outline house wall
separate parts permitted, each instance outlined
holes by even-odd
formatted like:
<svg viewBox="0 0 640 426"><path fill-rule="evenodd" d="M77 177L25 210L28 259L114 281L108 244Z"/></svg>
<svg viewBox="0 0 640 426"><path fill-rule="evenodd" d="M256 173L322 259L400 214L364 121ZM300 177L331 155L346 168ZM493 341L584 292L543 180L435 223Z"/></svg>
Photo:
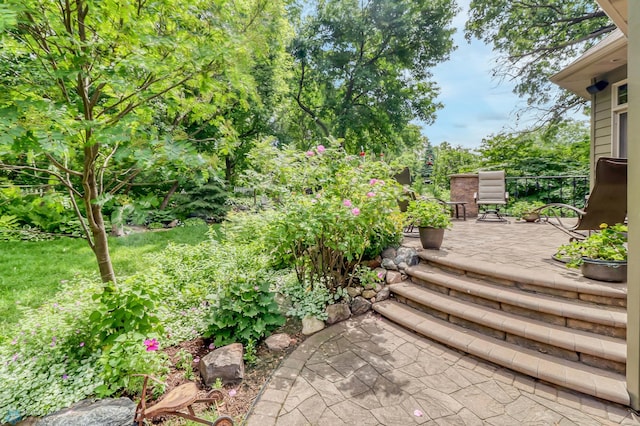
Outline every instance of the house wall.
<svg viewBox="0 0 640 426"><path fill-rule="evenodd" d="M612 156L612 85L615 83L627 78L627 67L624 65L609 73L597 77L594 81L607 80L609 84L606 89L592 96L592 127L591 162L590 167L592 179L594 174L593 173L596 162L601 157Z"/></svg>

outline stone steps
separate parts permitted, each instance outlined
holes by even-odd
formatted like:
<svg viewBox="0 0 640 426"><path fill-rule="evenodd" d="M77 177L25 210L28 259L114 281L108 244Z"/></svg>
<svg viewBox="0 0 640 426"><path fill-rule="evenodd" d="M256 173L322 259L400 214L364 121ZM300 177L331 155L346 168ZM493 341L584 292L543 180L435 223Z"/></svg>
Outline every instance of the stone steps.
<svg viewBox="0 0 640 426"><path fill-rule="evenodd" d="M424 250L418 252L422 263L403 269L410 280L390 285L392 300L375 304L374 309L384 316L418 333L452 347L541 380L614 402L628 405L629 399L626 389L626 285L603 283L578 277L574 272L554 273L549 270L542 271L480 261L442 251Z"/></svg>
<svg viewBox="0 0 640 426"><path fill-rule="evenodd" d="M509 312L522 317L526 317L548 323L618 338L626 338L626 309L616 306L600 305L584 301L580 299L566 298L525 291L515 286L498 285L465 275L454 275L441 269L422 264L405 269L414 283L421 285L432 290L455 298L469 301L481 306Z"/></svg>
<svg viewBox="0 0 640 426"><path fill-rule="evenodd" d="M624 375L589 366L578 362L571 361L513 344L442 320L391 299L374 305L374 310L389 319L420 334L449 346L519 372L553 384L624 405L629 405L629 396L626 390L626 380Z"/></svg>
<svg viewBox="0 0 640 426"><path fill-rule="evenodd" d="M584 363L595 367L608 369L624 374L626 361L626 343L623 339L605 336L519 316L511 313L475 304L471 302L457 299L410 282L404 282L391 285L390 289L398 300L446 321L487 334L497 339L519 344L542 353L547 353L564 359Z"/></svg>
<svg viewBox="0 0 640 426"><path fill-rule="evenodd" d="M627 289L625 285L600 282L580 277L567 271L560 273L541 272L537 270L520 268L516 265L493 264L471 258L442 251L432 250L422 250L417 253L424 263L461 275L478 278L491 283L517 288L527 292L545 294L560 298L573 299L598 304L622 307L626 306Z"/></svg>

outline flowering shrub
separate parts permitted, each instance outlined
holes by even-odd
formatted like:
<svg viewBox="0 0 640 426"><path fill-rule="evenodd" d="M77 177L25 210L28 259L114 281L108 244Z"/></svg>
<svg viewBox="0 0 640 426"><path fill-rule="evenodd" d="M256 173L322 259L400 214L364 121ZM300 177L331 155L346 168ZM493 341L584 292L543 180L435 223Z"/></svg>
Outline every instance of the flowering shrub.
<svg viewBox="0 0 640 426"><path fill-rule="evenodd" d="M270 216L271 220L263 223L267 247L271 250L273 256L281 262L295 267L299 281L312 285L325 285L333 292L339 287L348 285L353 270L367 255L377 255L384 247L399 243L402 235L402 221L396 201L402 188L393 180L394 170L383 161L365 161L355 156L348 156L336 143L331 146L319 146L305 153L290 150L282 151L261 147L261 157L253 156L257 170L248 175L254 180L250 185L254 187L262 186L271 196L279 198L280 202L275 208L278 214Z"/></svg>

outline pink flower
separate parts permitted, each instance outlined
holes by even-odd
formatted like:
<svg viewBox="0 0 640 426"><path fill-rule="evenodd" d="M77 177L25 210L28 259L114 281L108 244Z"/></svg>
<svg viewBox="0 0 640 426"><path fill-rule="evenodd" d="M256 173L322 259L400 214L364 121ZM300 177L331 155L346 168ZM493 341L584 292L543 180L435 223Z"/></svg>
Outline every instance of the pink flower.
<svg viewBox="0 0 640 426"><path fill-rule="evenodd" d="M254 290L257 291L261 290L260 289L259 286L254 286Z"/></svg>
<svg viewBox="0 0 640 426"><path fill-rule="evenodd" d="M373 192L369 192L365 195L370 198L375 196L376 194Z"/></svg>
<svg viewBox="0 0 640 426"><path fill-rule="evenodd" d="M146 339L144 342L145 347L146 345L146 351L155 351L159 349L158 341L154 338L155 339Z"/></svg>
<svg viewBox="0 0 640 426"><path fill-rule="evenodd" d="M214 343L210 343L209 345L209 349L211 350L215 349L215 347Z"/></svg>
<svg viewBox="0 0 640 426"><path fill-rule="evenodd" d="M350 200L346 199L344 200L343 201L343 205L346 207L350 207L352 206L352 202Z"/></svg>
<svg viewBox="0 0 640 426"><path fill-rule="evenodd" d="M79 345L80 347L84 347L85 343L83 342L82 341Z"/></svg>
<svg viewBox="0 0 640 426"><path fill-rule="evenodd" d="M307 157L311 157L315 155L316 154L312 151L307 151L306 154Z"/></svg>
<svg viewBox="0 0 640 426"><path fill-rule="evenodd" d="M371 179L369 182L370 185L375 185L378 181L378 180L374 178L375 179Z"/></svg>
<svg viewBox="0 0 640 426"><path fill-rule="evenodd" d="M229 390L228 394L231 398L232 397L236 396L237 392L235 389L230 389L232 390Z"/></svg>
<svg viewBox="0 0 640 426"><path fill-rule="evenodd" d="M358 216L360 213L360 209L356 207L351 210L351 212L354 216Z"/></svg>
<svg viewBox="0 0 640 426"><path fill-rule="evenodd" d="M200 359L201 358L197 357L193 359L194 364L195 363L199 363Z"/></svg>
<svg viewBox="0 0 640 426"><path fill-rule="evenodd" d="M384 273L381 271L377 273L378 280L379 279L383 279L384 277Z"/></svg>
<svg viewBox="0 0 640 426"><path fill-rule="evenodd" d="M318 153L322 153L327 149L322 145L318 145L316 148Z"/></svg>
<svg viewBox="0 0 640 426"><path fill-rule="evenodd" d="M67 374L63 374L62 377L63 380L67 380L68 379L68 375Z"/></svg>
<svg viewBox="0 0 640 426"><path fill-rule="evenodd" d="M378 180L377 183L381 185L385 185L385 184L384 180Z"/></svg>
<svg viewBox="0 0 640 426"><path fill-rule="evenodd" d="M414 416L418 417L422 417L424 414L421 410L417 409L415 410L414 411Z"/></svg>

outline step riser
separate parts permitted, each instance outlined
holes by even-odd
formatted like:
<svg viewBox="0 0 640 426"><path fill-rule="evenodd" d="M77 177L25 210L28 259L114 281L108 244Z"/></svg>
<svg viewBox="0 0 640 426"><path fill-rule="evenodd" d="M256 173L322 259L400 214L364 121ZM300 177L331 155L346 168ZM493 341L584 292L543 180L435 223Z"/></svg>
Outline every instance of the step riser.
<svg viewBox="0 0 640 426"><path fill-rule="evenodd" d="M622 339L626 338L626 328L618 327L567 317L560 316L549 313L541 312L518 306L511 305L507 303L491 300L455 289L451 289L442 285L412 276L411 282L442 294L479 305L498 310L500 310L521 316L552 324L603 335Z"/></svg>
<svg viewBox="0 0 640 426"><path fill-rule="evenodd" d="M591 294L574 291L551 288L524 282L520 282L514 279L508 279L491 275L478 273L440 263L438 261L431 259L426 260L422 259L423 263L441 270L455 275L464 276L511 288L517 288L530 293L537 293L544 294L556 297L582 301L599 305L619 307L627 307L626 298L620 297L610 297L602 295Z"/></svg>
<svg viewBox="0 0 640 426"><path fill-rule="evenodd" d="M505 341L514 344L546 354L571 361L578 362L594 367L622 374L625 374L626 368L626 364L588 354L573 351L543 343L531 340L521 336L515 335L464 319L451 314L434 309L398 294L394 294L395 300L421 312L423 312L441 320L484 334L498 340ZM415 333L420 331L412 329Z"/></svg>
<svg viewBox="0 0 640 426"><path fill-rule="evenodd" d="M390 320L433 340L507 368L553 384L624 405L630 405L629 395L626 389L625 375L567 361L559 360L555 357L485 336L472 330L467 331L451 323L442 321L399 303L393 299L374 304L373 309Z"/></svg>

